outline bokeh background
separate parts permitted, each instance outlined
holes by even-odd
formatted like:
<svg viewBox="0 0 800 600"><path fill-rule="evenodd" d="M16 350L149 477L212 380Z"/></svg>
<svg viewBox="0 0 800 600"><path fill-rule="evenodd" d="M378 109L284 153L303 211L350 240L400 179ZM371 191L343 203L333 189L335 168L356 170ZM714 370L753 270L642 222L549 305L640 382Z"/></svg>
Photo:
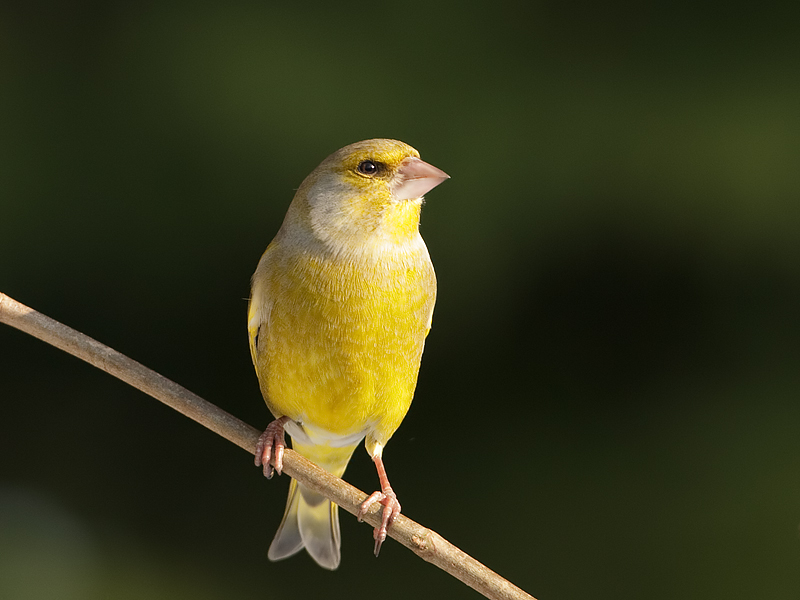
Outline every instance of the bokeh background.
<svg viewBox="0 0 800 600"><path fill-rule="evenodd" d="M800 595L800 49L797 3L506 2L487 3L49 2L3 3L0 21L0 290L158 370L258 428L268 422L248 354L244 321L249 278L302 178L338 146L369 137L402 138L453 178L429 194L421 227L437 268L440 293L414 405L386 451L387 468L408 516L427 525L540 599L741 598L797 599ZM336 573L323 572L305 555L271 564L265 554L284 507L288 479L264 481L246 453L110 376L4 325L0 330L0 597L10 599L478 598L477 594L390 541L375 561L369 527L343 515L343 563ZM373 465L359 450L345 477L368 492L377 486Z"/></svg>

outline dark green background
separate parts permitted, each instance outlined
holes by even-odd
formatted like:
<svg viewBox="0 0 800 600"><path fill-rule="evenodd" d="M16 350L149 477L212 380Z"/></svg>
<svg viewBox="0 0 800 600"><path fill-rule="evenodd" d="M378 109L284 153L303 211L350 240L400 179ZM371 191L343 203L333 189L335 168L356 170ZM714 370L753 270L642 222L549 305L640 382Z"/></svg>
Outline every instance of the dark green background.
<svg viewBox="0 0 800 600"><path fill-rule="evenodd" d="M386 466L408 516L424 523L540 599L795 598L800 596L800 54L797 10L779 5L615 2L493 3L267 3L29 3L0 8L0 291L113 346L260 428L269 420L249 359L245 328L247 282L299 183L329 152L369 136L402 138L453 178L429 194L421 226L439 275L439 299L413 409L385 451ZM0 594L3 598L122 599L478 597L392 541L375 561L369 528L343 515L343 563L336 574L318 569L306 555L271 564L265 554L284 507L287 478L265 482L245 452L107 375L8 327L0 327ZM358 451L345 477L367 492L377 480L366 453Z"/></svg>

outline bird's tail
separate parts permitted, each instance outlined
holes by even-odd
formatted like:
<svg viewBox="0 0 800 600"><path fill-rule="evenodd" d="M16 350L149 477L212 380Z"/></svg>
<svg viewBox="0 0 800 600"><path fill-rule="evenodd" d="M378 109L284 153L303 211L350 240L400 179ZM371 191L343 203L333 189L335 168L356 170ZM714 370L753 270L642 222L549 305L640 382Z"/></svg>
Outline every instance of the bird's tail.
<svg viewBox="0 0 800 600"><path fill-rule="evenodd" d="M338 567L340 560L340 531L338 515L338 507L323 496L299 484L292 478L284 516L268 552L269 559L274 561L289 557L305 548L314 560L324 568L333 570ZM293 449L321 467L335 475L341 477L356 446L340 448L323 445L301 445L293 441Z"/></svg>

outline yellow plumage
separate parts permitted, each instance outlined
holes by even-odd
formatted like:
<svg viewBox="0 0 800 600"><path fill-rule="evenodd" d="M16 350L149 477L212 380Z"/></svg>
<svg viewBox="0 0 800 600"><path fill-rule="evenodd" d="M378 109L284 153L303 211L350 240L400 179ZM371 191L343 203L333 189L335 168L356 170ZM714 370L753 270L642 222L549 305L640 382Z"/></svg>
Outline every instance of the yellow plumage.
<svg viewBox="0 0 800 600"><path fill-rule="evenodd" d="M327 470L341 477L353 451L362 439L377 466L382 490L374 498L385 506L383 532L376 530L376 553L400 506L386 480L381 458L383 447L403 420L412 400L426 334L430 326L436 291L435 273L418 229L422 195L448 176L420 159L415 149L396 140L370 140L350 145L329 156L304 180L289 208L282 227L262 257L253 277L248 326L251 352L263 396L275 419L285 418L267 436L267 448L281 424L292 437L294 449ZM332 569L339 565L339 533L337 506L293 481L283 521L268 556L275 561L305 548L321 566Z"/></svg>

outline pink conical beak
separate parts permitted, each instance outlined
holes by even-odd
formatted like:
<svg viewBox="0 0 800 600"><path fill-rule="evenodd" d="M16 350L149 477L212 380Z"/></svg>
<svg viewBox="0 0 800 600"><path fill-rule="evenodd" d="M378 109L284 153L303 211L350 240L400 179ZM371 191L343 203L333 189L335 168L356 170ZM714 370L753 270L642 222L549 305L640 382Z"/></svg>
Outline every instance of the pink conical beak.
<svg viewBox="0 0 800 600"><path fill-rule="evenodd" d="M420 198L426 193L450 177L445 172L415 157L409 157L402 161L392 184L392 192L396 200L403 200Z"/></svg>

